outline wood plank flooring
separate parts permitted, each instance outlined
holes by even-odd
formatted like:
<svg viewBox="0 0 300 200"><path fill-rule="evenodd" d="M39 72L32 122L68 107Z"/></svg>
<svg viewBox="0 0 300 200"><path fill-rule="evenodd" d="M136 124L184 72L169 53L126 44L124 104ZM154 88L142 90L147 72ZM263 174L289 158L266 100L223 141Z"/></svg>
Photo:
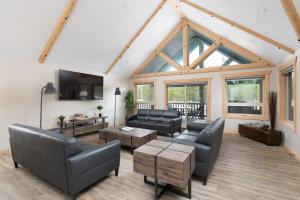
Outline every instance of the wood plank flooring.
<svg viewBox="0 0 300 200"><path fill-rule="evenodd" d="M269 147L246 138L241 137L237 135L226 134L223 138L221 151L213 172L208 180L207 186L203 186L201 182L196 179L192 180L192 199L197 200L300 200L300 162L290 156L288 151L283 147ZM127 150L122 150L119 177L115 177L113 173L109 176L83 192L78 197L79 200L149 200L153 199L153 187L143 183L143 176L133 172L132 156ZM59 200L69 199L68 195L32 175L22 167L14 169L10 154L0 155L0 200ZM161 200L184 200L187 199L171 193L166 193ZM79 139L92 143L100 143L97 139L97 135L90 135Z"/></svg>

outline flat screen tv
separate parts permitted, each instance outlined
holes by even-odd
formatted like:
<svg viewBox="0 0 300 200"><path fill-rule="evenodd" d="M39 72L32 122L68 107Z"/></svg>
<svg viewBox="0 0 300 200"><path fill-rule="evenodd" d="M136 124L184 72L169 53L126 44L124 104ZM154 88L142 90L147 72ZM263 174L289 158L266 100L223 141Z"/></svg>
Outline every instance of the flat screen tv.
<svg viewBox="0 0 300 200"><path fill-rule="evenodd" d="M59 100L102 100L103 98L103 77L99 76L75 72L63 70L59 70Z"/></svg>

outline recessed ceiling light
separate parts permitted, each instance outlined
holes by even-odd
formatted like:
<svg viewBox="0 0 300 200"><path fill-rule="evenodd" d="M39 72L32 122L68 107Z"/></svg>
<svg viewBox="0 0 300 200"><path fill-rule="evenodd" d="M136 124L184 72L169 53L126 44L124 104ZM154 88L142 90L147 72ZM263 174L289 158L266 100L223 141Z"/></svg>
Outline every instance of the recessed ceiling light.
<svg viewBox="0 0 300 200"><path fill-rule="evenodd" d="M127 2L126 4L125 2L122 6L123 11L124 10L127 10L128 6Z"/></svg>
<svg viewBox="0 0 300 200"><path fill-rule="evenodd" d="M267 9L261 6L259 8L258 6L258 11L262 13L266 13L267 11Z"/></svg>

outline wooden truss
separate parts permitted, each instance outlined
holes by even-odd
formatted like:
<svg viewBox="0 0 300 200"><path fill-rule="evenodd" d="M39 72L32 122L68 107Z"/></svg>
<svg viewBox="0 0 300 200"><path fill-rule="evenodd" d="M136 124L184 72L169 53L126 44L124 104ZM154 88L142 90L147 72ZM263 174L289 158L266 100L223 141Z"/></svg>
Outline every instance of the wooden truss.
<svg viewBox="0 0 300 200"><path fill-rule="evenodd" d="M140 66L136 69L132 75L133 78L144 77L163 76L183 74L198 73L202 73L243 69L255 68L270 67L274 66L274 64L267 60L253 53L246 49L235 44L227 39L223 38L217 34L201 26L190 20L183 18L182 20L158 46ZM218 66L206 68L195 69L197 65L203 61L207 58L221 46L221 44L241 55L247 59L252 63L248 64L241 64L229 66ZM189 62L189 27L213 41L215 42L205 51L192 63ZM182 48L183 50L183 66L179 64L172 58L165 54L162 49L166 47L172 39L174 39L177 34L181 29L183 32ZM174 67L178 71L164 72L142 73L147 66L154 60L157 55L167 63Z"/></svg>
<svg viewBox="0 0 300 200"><path fill-rule="evenodd" d="M300 18L297 12L297 10L294 4L293 0L281 0L282 5L293 27L297 36L298 41L300 41Z"/></svg>

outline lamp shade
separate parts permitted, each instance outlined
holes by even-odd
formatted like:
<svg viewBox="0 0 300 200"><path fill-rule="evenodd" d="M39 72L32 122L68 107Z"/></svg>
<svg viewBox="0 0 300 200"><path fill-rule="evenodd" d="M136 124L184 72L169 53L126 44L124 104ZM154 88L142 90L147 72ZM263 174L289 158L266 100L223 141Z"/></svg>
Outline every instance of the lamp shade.
<svg viewBox="0 0 300 200"><path fill-rule="evenodd" d="M121 95L121 92L118 86L115 91L115 95Z"/></svg>
<svg viewBox="0 0 300 200"><path fill-rule="evenodd" d="M46 86L45 85L45 89L44 94L54 94L56 90L52 82L48 82Z"/></svg>

